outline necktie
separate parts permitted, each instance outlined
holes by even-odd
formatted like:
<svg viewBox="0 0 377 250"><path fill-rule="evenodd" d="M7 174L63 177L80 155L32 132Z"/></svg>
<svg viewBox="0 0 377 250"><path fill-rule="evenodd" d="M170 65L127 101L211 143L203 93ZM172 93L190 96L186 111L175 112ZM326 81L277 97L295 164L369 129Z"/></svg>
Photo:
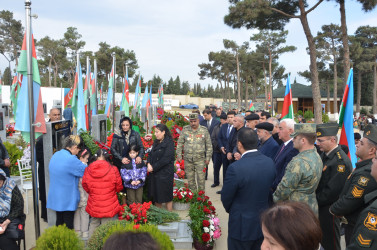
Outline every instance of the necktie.
<svg viewBox="0 0 377 250"><path fill-rule="evenodd" d="M231 129L231 125L228 125L227 138L229 137Z"/></svg>
<svg viewBox="0 0 377 250"><path fill-rule="evenodd" d="M281 149L277 155L276 156L274 160L276 161L276 160L284 149L285 148L285 144L283 142L283 145Z"/></svg>

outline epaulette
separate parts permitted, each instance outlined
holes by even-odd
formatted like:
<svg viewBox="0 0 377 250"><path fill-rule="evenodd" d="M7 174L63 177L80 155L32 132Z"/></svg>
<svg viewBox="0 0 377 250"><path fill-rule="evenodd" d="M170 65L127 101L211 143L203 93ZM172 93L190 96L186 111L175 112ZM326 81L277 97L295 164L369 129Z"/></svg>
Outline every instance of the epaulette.
<svg viewBox="0 0 377 250"><path fill-rule="evenodd" d="M337 155L339 160L342 159L342 158L339 151L338 150Z"/></svg>

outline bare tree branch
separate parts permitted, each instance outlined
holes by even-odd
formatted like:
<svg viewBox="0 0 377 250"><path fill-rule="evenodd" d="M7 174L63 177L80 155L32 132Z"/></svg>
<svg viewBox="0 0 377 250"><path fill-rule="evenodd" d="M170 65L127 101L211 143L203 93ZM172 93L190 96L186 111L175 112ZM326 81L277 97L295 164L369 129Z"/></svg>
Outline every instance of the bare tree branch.
<svg viewBox="0 0 377 250"><path fill-rule="evenodd" d="M300 18L300 16L291 15L284 12L278 9L271 7L269 8L274 11L290 18ZM324 0L320 0L322 1Z"/></svg>
<svg viewBox="0 0 377 250"><path fill-rule="evenodd" d="M319 0L317 4L316 4L311 8L304 13L307 14L308 14L312 11L320 4L324 1L323 0Z"/></svg>

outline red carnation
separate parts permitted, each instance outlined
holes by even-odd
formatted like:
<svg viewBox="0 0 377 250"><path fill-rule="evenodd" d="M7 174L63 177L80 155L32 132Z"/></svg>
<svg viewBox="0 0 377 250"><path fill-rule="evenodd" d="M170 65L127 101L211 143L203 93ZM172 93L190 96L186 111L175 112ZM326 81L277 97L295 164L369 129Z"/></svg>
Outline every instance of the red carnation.
<svg viewBox="0 0 377 250"><path fill-rule="evenodd" d="M202 200L199 196L197 199L198 201L202 201Z"/></svg>
<svg viewBox="0 0 377 250"><path fill-rule="evenodd" d="M210 206L210 209L213 211L215 211L215 207L214 206Z"/></svg>
<svg viewBox="0 0 377 250"><path fill-rule="evenodd" d="M136 225L135 226L134 224L133 229L139 229L140 225L138 224Z"/></svg>
<svg viewBox="0 0 377 250"><path fill-rule="evenodd" d="M210 239L210 235L207 233L203 233L202 235L202 239L204 242L208 242Z"/></svg>
<svg viewBox="0 0 377 250"><path fill-rule="evenodd" d="M203 195L205 192L206 191L200 190L198 194L199 194L199 196Z"/></svg>
<svg viewBox="0 0 377 250"><path fill-rule="evenodd" d="M207 220L203 220L202 225L203 223L203 227L209 227L210 225L209 221Z"/></svg>
<svg viewBox="0 0 377 250"><path fill-rule="evenodd" d="M208 205L210 205L211 207L212 203L211 201L210 201L208 201Z"/></svg>

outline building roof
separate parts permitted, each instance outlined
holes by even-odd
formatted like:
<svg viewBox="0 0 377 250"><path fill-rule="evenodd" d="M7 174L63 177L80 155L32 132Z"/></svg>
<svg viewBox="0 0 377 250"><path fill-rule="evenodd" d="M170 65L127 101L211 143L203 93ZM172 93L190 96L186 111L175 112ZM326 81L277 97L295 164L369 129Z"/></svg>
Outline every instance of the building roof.
<svg viewBox="0 0 377 250"><path fill-rule="evenodd" d="M304 85L296 82L296 83L291 84L292 93L292 97L295 98L313 98L311 85ZM284 98L286 86L283 86L273 90L273 97L276 98ZM321 90L321 97L323 98L327 98L327 91L323 90ZM258 98L263 98L266 96L263 94L258 96ZM330 92L330 97L333 97L333 92ZM341 97L338 94L338 98Z"/></svg>

